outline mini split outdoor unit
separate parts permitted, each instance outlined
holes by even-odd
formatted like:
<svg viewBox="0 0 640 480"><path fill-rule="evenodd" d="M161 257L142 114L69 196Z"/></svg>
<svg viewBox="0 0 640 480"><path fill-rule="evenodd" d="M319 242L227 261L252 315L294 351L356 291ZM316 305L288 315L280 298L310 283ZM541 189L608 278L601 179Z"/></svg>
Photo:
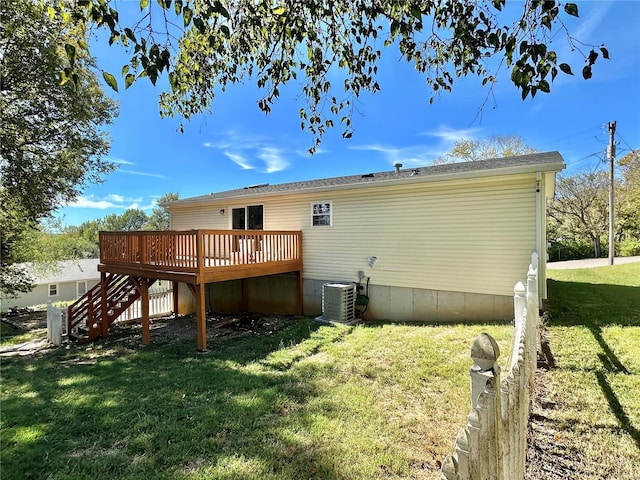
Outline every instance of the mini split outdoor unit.
<svg viewBox="0 0 640 480"><path fill-rule="evenodd" d="M327 283L323 285L322 296L322 320L329 322L349 323L355 321L355 303L356 295L355 284L333 283Z"/></svg>

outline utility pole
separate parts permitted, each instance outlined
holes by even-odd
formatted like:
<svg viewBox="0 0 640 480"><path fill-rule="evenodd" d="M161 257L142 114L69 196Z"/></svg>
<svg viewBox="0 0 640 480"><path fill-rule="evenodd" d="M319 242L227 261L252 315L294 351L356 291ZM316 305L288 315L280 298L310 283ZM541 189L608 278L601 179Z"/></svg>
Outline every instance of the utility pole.
<svg viewBox="0 0 640 480"><path fill-rule="evenodd" d="M614 140L616 128L616 121L612 122L609 122L608 127L610 138L607 153L610 162L609 183L609 253L608 257L609 261L609 265L613 265L615 252L614 243L614 221L615 217L614 212L614 161L616 154L615 144Z"/></svg>

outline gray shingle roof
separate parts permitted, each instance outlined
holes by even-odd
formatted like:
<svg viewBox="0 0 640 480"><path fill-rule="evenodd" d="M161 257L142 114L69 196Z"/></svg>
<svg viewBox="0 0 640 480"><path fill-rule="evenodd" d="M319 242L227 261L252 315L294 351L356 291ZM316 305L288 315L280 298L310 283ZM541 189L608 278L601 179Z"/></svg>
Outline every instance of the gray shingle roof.
<svg viewBox="0 0 640 480"><path fill-rule="evenodd" d="M97 268L100 259L81 259L79 260L71 260L58 262L57 267L53 269L45 268L45 269L34 267L29 263L22 264L28 271L32 272L35 278L34 284L39 285L53 283L61 283L74 281L93 280L100 278L100 274Z"/></svg>
<svg viewBox="0 0 640 480"><path fill-rule="evenodd" d="M476 176L499 175L529 172L534 171L559 171L564 168L563 159L558 151L548 152L468 162L451 163L424 167L402 169L398 172L394 169L386 171L364 174L285 183L272 185L268 184L256 185L183 199L167 204L169 207L237 198L270 195L289 192L301 192L313 190L329 190L351 186L362 186L401 182L402 180L419 182L450 178L454 178L458 176Z"/></svg>

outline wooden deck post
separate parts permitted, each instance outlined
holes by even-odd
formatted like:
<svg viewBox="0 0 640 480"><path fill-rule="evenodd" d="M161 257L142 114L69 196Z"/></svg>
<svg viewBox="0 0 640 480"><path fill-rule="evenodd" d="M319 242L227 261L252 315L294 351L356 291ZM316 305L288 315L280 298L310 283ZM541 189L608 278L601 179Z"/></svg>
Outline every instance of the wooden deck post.
<svg viewBox="0 0 640 480"><path fill-rule="evenodd" d="M172 281L172 288L173 306L174 318L176 319L178 318L179 304L179 293L178 295L179 287L179 282L174 281L173 283Z"/></svg>
<svg viewBox="0 0 640 480"><path fill-rule="evenodd" d="M303 278L303 274L302 270L297 271L298 289L298 315L304 315L304 302L303 297L304 291Z"/></svg>
<svg viewBox="0 0 640 480"><path fill-rule="evenodd" d="M107 317L108 312L107 303L107 275L105 272L101 272L100 288L101 302L101 316L102 320L101 327L101 334L104 338L108 335L109 325Z"/></svg>
<svg viewBox="0 0 640 480"><path fill-rule="evenodd" d="M241 311L244 312L248 312L248 280L244 277L241 282Z"/></svg>
<svg viewBox="0 0 640 480"><path fill-rule="evenodd" d="M196 284L195 287L196 307L197 323L197 350L204 353L207 349L206 340L206 326L205 303L205 284Z"/></svg>
<svg viewBox="0 0 640 480"><path fill-rule="evenodd" d="M146 345L150 344L150 332L149 309L149 283L148 279L142 278L141 281L141 306L142 328L142 343Z"/></svg>

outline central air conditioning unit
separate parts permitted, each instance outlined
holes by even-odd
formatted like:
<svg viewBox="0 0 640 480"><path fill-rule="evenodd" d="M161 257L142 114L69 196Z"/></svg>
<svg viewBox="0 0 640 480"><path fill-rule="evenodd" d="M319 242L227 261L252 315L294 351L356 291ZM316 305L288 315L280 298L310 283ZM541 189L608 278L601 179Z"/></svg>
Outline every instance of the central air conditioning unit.
<svg viewBox="0 0 640 480"><path fill-rule="evenodd" d="M323 285L322 296L322 310L323 314L322 319L327 322L350 323L355 320L355 311L356 289L355 284L333 283L327 283Z"/></svg>

